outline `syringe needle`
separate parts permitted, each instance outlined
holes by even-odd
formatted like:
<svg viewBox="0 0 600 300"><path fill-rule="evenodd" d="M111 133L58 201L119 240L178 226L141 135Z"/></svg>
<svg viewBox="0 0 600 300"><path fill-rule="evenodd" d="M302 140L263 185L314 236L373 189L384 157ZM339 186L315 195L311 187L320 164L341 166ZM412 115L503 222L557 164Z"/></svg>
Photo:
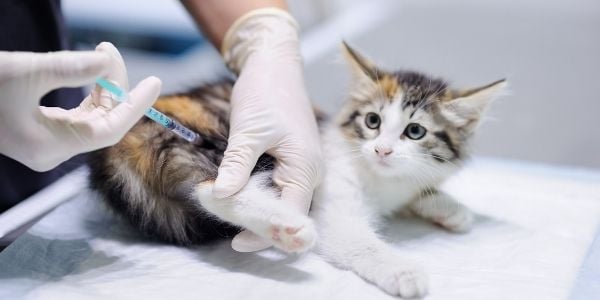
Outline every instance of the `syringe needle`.
<svg viewBox="0 0 600 300"><path fill-rule="evenodd" d="M146 111L145 115L152 120L159 124L188 141L194 143L200 138L199 134L182 125L182 124L174 120L157 110L151 107ZM99 77L96 81L97 84L115 96L117 101L122 102L127 100L127 96L125 92L121 89L109 81Z"/></svg>

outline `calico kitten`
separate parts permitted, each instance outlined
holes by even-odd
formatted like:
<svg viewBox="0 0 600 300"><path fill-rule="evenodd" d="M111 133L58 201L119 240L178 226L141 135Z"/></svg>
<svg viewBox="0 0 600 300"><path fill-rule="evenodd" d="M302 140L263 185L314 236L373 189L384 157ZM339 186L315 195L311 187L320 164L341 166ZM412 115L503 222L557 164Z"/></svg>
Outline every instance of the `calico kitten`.
<svg viewBox="0 0 600 300"><path fill-rule="evenodd" d="M345 53L352 66L354 77L352 90L348 100L333 123L328 125L322 136L327 172L321 185L316 191L310 214L315 221L319 236L316 249L319 254L340 268L348 269L393 295L412 297L425 295L427 288L427 278L421 267L401 257L377 235L377 225L382 217L391 217L400 210L408 210L451 231L464 232L470 228L473 217L469 210L446 194L436 189L445 179L458 170L468 156L468 143L489 103L505 86L505 79L475 89L461 90L451 88L442 80L414 72L385 72L345 44Z"/></svg>
<svg viewBox="0 0 600 300"><path fill-rule="evenodd" d="M220 238L229 238L240 232L242 228L247 228L269 240L277 233L276 246L288 252L301 252L313 246L316 238L316 232L311 220L305 216L291 212L280 201L280 189L271 181L271 172L274 166L274 159L266 154L260 157L248 184L237 194L225 199L213 199L212 187L227 144L229 103L233 82L225 81L205 86L184 94L162 97L153 106L160 111L176 119L185 126L200 134L201 139L193 144L178 137L148 119L141 119L120 142L112 147L100 150L92 154L90 160L90 184L117 213L122 215L149 237L181 245L200 244Z"/></svg>
<svg viewBox="0 0 600 300"><path fill-rule="evenodd" d="M229 105L232 82L224 82L203 87L184 94L164 97L155 102L156 108L198 132L203 138L195 144L190 144L144 118L115 146L98 151L92 156L90 181L91 187L99 192L111 207L147 235L169 242L185 245L233 236L246 227L287 252L305 252L316 243L316 252L340 268L349 269L391 294L408 297L423 295L426 291L426 276L420 268L394 253L393 249L378 237L376 224L381 216L391 216L398 210L405 208L452 231L467 231L473 217L468 210L435 187L459 168L467 156L467 144L489 102L505 84L503 80L478 88L464 91L449 88L444 81L413 72L384 72L345 44L344 51L353 68L354 82L350 98L332 123L320 121L327 173L322 184L315 192L310 218L289 210L280 200L280 189L270 180L275 160L266 154L261 157L247 185L237 194L225 199L213 199L211 189L227 144Z"/></svg>

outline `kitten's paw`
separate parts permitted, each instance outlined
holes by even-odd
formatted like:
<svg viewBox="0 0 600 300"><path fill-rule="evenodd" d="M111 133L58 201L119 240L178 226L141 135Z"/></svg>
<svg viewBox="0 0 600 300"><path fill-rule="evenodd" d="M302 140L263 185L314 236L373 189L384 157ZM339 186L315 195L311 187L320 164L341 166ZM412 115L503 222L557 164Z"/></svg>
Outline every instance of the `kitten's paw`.
<svg viewBox="0 0 600 300"><path fill-rule="evenodd" d="M455 211L452 215L441 217L434 218L433 221L437 224L453 232L464 233L470 231L474 218L473 213L466 208L462 207Z"/></svg>
<svg viewBox="0 0 600 300"><path fill-rule="evenodd" d="M293 252L297 253L304 252L310 249L315 245L317 234L312 221L306 217L300 218L296 217L292 219L284 219L277 217L271 220L270 232L270 236L275 246L287 252Z"/></svg>
<svg viewBox="0 0 600 300"><path fill-rule="evenodd" d="M379 271L380 274L376 280L376 284L385 291L391 295L398 296L405 298L411 298L422 297L427 294L428 286L428 279L426 274L421 267L410 264L402 263L402 266L386 266Z"/></svg>

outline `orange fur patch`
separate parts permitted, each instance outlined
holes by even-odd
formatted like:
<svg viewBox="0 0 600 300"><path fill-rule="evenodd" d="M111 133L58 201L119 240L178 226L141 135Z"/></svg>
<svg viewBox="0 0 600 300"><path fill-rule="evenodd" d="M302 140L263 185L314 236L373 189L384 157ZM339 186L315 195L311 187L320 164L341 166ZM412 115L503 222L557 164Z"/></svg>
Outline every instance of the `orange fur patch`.
<svg viewBox="0 0 600 300"><path fill-rule="evenodd" d="M144 145L146 142L142 135L131 133L125 136L119 144L117 149L121 151L123 155L122 159L126 160L127 165L140 175L143 180L147 182L150 180L148 172L154 169L153 164L155 163L152 158L150 148Z"/></svg>
<svg viewBox="0 0 600 300"><path fill-rule="evenodd" d="M397 94L400 89L398 82L395 77L389 76L385 76L380 80L379 79L378 84L384 92L389 99L391 99Z"/></svg>
<svg viewBox="0 0 600 300"><path fill-rule="evenodd" d="M148 172L155 169L153 165L157 163L156 158L152 156L153 148L149 143L152 143L152 134L154 130L148 129L157 126L152 123L138 123L120 142L114 149L121 155L114 156L121 157L128 166L141 176L143 181L148 182L152 180L151 176ZM162 97L153 105L156 109L177 120L187 126L201 132L209 132L214 130L217 125L217 121L213 115L208 112L203 108L202 104L185 96L171 96L167 97Z"/></svg>
<svg viewBox="0 0 600 300"><path fill-rule="evenodd" d="M155 103L154 107L165 114L172 116L178 121L187 126L201 133L206 133L218 131L219 125L217 118L209 111L206 111L202 103L195 101L189 97L181 96L162 97Z"/></svg>

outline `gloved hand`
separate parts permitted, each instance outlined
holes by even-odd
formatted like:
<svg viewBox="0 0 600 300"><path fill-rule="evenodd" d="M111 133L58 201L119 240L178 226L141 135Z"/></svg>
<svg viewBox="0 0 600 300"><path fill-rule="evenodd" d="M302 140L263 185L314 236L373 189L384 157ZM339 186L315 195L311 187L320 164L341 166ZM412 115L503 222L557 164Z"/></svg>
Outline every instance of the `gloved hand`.
<svg viewBox="0 0 600 300"><path fill-rule="evenodd" d="M80 52L61 51L52 53L0 52L0 135L2 139L0 146L0 152L38 171L48 170L77 154L112 145L118 142L124 135L143 115L146 109L152 105L160 93L161 81L154 77L147 78L129 93L129 101L118 105L110 98L109 94L96 87L88 97L77 107L69 110L53 107L39 106L40 97L52 90L61 87L75 87L91 83L98 77L106 77L128 91L128 84L125 66L120 54L111 43L102 43L94 51Z"/></svg>
<svg viewBox="0 0 600 300"><path fill-rule="evenodd" d="M247 182L251 171L255 165L259 156L266 152L277 159L273 178L275 183L282 187L282 201L294 209L304 214L308 213L314 189L321 179L322 167L320 142L315 117L304 86L302 63L299 51L298 26L294 19L285 11L272 8L255 10L243 16L234 23L228 31L223 42L222 53L230 69L239 75L232 92L229 143L220 167L213 192L217 198L223 198L238 192ZM268 248L272 244L245 230L233 239L232 248L238 251L247 252Z"/></svg>

